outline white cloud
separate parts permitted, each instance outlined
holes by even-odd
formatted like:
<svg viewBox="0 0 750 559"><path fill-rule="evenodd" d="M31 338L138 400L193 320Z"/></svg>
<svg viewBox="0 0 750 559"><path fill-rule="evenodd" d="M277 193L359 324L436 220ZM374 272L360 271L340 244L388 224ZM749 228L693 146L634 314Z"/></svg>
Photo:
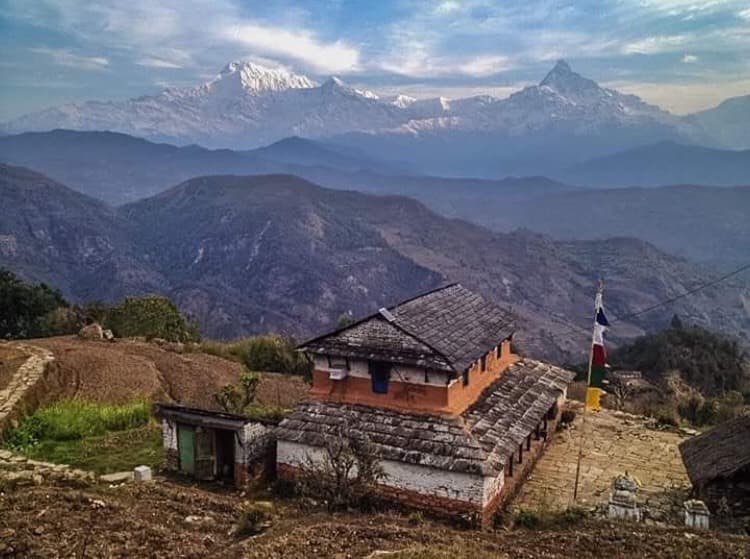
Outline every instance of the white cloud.
<svg viewBox="0 0 750 559"><path fill-rule="evenodd" d="M440 2L435 8L434 12L439 15L449 15L455 13L461 9L461 4L454 0L445 0L447 1Z"/></svg>
<svg viewBox="0 0 750 559"><path fill-rule="evenodd" d="M735 96L746 95L750 89L750 79L720 81L713 80L694 83L669 83L626 81L620 81L604 82L603 86L639 96L648 102L679 114L684 114L713 107L727 98Z"/></svg>
<svg viewBox="0 0 750 559"><path fill-rule="evenodd" d="M70 67L88 70L104 70L109 64L108 58L97 56L85 56L76 54L67 49L58 48L36 47L29 49L33 52L51 57L57 64Z"/></svg>
<svg viewBox="0 0 750 559"><path fill-rule="evenodd" d="M136 60L136 64L141 66L157 68L166 68L175 69L182 68L182 66L173 62L159 58L149 57Z"/></svg>
<svg viewBox="0 0 750 559"><path fill-rule="evenodd" d="M690 39L689 35L681 34L676 35L666 35L647 37L643 39L625 44L621 50L623 54L654 54L664 52L670 52L678 49L687 43Z"/></svg>
<svg viewBox="0 0 750 559"><path fill-rule="evenodd" d="M319 40L310 32L305 30L298 30L292 31L278 27L263 26L252 23L244 23L221 28L218 34L223 39L250 47L260 54L287 57L301 62L321 72L347 72L356 71L359 67L359 50L341 40L326 43Z"/></svg>
<svg viewBox="0 0 750 559"><path fill-rule="evenodd" d="M740 18L745 19L750 21L750 8L749 8L739 12L738 15Z"/></svg>
<svg viewBox="0 0 750 559"><path fill-rule="evenodd" d="M503 56L496 56L486 55L473 58L456 66L458 73L476 77L487 76L509 69L512 65L507 57Z"/></svg>
<svg viewBox="0 0 750 559"><path fill-rule="evenodd" d="M698 57L694 55L689 54L685 54L682 59L682 62L688 64L694 63L698 62Z"/></svg>

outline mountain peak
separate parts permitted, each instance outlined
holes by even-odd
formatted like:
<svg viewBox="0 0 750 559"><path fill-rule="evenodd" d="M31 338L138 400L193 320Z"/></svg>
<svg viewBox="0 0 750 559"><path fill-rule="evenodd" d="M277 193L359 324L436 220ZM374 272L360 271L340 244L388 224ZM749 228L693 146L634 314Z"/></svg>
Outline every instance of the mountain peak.
<svg viewBox="0 0 750 559"><path fill-rule="evenodd" d="M378 99L378 96L374 93L368 90L362 90L354 88L336 76L332 76L321 85L321 90L328 92L339 92L350 95L354 95L370 99Z"/></svg>
<svg viewBox="0 0 750 559"><path fill-rule="evenodd" d="M560 59L540 83L540 87L548 87L560 94L575 93L599 88L598 84L592 80L588 79L573 71L568 63L564 60Z"/></svg>
<svg viewBox="0 0 750 559"><path fill-rule="evenodd" d="M243 91L249 93L256 93L272 91L279 91L296 88L310 88L315 87L316 83L306 76L294 73L284 68L271 68L248 61L234 61L226 65L216 79L210 84L215 91L223 93L236 94Z"/></svg>

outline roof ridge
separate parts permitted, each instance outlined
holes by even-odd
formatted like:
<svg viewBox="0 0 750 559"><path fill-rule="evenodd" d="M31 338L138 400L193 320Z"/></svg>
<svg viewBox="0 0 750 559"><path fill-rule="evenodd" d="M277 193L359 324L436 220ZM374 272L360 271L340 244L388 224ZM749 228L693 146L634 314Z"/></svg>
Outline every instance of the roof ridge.
<svg viewBox="0 0 750 559"><path fill-rule="evenodd" d="M401 301L396 304L389 307L385 307L389 310L392 310L403 305L413 301L440 291L456 286L461 286L460 282L453 282L451 283L434 288L413 296Z"/></svg>
<svg viewBox="0 0 750 559"><path fill-rule="evenodd" d="M347 325L334 330L309 339L297 345L295 349L300 349L319 340L336 335L370 320L381 316L380 309L372 313ZM394 305L386 307L380 307L390 310L420 298L445 289L456 286L460 286L460 282L454 282L429 290L401 301ZM451 360L444 354L402 326L396 325L396 321L387 321L398 329L426 346L443 358L450 364ZM451 364L451 368L455 371L455 369Z"/></svg>

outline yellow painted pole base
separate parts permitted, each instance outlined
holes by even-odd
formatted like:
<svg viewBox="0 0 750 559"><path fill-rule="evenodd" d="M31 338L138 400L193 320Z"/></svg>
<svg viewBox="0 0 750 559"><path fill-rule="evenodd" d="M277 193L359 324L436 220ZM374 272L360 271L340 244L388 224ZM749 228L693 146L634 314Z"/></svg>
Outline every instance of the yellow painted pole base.
<svg viewBox="0 0 750 559"><path fill-rule="evenodd" d="M601 405L600 401L601 397L604 393L602 389L594 387L588 387L586 391L586 408L592 410L601 410Z"/></svg>

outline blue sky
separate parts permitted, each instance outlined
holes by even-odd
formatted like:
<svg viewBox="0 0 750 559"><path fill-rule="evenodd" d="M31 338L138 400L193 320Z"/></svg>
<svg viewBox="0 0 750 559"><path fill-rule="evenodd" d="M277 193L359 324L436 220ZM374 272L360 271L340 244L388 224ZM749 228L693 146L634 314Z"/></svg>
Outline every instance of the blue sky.
<svg viewBox="0 0 750 559"><path fill-rule="evenodd" d="M637 94L674 112L685 112L714 105L726 97L750 93L750 0L587 0L583 1L389 0L356 1L334 0L263 0L0 0L0 120L61 103L97 99L118 99L155 93L167 86L195 85L211 79L230 60L249 59L274 65L284 65L317 78L338 75L350 83L384 93L402 92L418 97L441 95L453 97L482 93L504 96L530 83L538 82L558 58L565 58L577 71L611 87Z"/></svg>

